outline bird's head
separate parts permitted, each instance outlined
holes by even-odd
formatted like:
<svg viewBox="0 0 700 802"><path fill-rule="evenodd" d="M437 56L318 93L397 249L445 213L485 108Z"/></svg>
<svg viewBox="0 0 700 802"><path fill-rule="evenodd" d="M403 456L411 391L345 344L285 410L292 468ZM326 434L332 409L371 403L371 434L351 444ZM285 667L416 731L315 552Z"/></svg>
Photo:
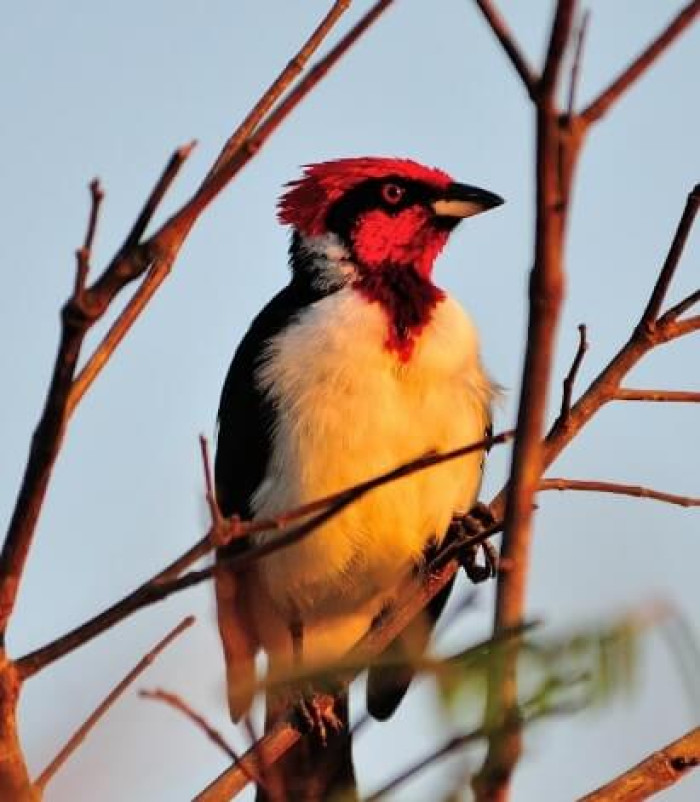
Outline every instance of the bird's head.
<svg viewBox="0 0 700 802"><path fill-rule="evenodd" d="M455 182L447 173L406 159L371 157L342 159L307 166L301 178L289 184L279 203L279 218L282 223L290 225L303 241L309 243L319 239L324 242L334 241L343 248L358 270L366 273L388 268L393 269L410 268L429 281L435 259L443 248L451 232L462 219L484 212L503 203L498 195L476 187Z"/></svg>

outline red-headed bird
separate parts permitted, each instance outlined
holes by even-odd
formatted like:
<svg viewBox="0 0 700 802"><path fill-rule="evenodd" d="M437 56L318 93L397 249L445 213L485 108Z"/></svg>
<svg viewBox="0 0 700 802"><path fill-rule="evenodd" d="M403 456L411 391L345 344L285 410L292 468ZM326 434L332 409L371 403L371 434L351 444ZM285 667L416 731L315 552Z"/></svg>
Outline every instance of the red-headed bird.
<svg viewBox="0 0 700 802"><path fill-rule="evenodd" d="M279 203L279 220L292 228L290 251L291 282L258 314L236 352L221 395L216 460L216 489L223 515L265 519L352 486L430 452L442 452L482 439L489 426L494 387L481 366L476 328L459 303L433 282L433 264L459 221L502 204L502 198L488 191L456 182L444 172L409 160L389 158L349 158L308 166L300 179L289 184ZM306 665L340 659L368 630L376 618L392 602L411 568L423 564L427 551L442 543L453 515L471 510L481 482L483 454L476 453L373 490L301 541L270 554L243 572L221 570L216 579L218 619L226 659L229 706L235 721L248 711L252 700L257 652L265 650L271 672L282 674L299 659ZM370 711L382 719L393 712L410 682L411 670L392 672L378 667L370 670L368 693ZM302 778L286 777L290 799L329 799L329 789L306 790ZM336 761L337 780L346 781L352 772L347 740L347 755ZM289 702L268 693L268 722ZM347 699L336 700L335 716L347 722ZM435 615L446 599L445 593L432 607ZM236 545L220 550L219 559L232 553ZM259 542L280 536L275 532L259 536Z"/></svg>

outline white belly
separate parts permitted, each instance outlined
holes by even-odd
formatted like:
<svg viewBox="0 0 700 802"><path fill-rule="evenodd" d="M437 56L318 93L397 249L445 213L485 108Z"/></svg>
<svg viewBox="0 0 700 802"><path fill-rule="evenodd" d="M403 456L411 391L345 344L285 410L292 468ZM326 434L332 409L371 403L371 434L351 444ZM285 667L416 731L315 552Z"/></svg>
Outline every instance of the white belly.
<svg viewBox="0 0 700 802"><path fill-rule="evenodd" d="M474 327L457 303L448 297L436 307L432 320L420 334L410 360L405 364L384 347L387 325L384 311L348 287L314 304L275 339L257 375L258 383L285 412L274 434L273 459L252 503L257 517L270 516L356 484L433 450L440 452L483 438L492 388L481 367ZM454 512L472 507L481 479L481 454L474 454L396 481L371 492L299 543L269 555L257 567L257 583L285 622L296 612L302 617L306 630L322 624L320 637L333 645L320 650L342 653L363 633L372 618L395 593L397 584L418 560L430 539L441 540ZM259 622L261 644L269 650L273 640L269 609Z"/></svg>

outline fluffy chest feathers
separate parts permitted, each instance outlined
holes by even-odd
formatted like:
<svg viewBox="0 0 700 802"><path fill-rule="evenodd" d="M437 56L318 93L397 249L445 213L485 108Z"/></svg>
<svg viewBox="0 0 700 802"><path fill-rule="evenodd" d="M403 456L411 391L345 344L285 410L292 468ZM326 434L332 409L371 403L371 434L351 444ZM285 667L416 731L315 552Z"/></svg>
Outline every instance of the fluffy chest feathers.
<svg viewBox="0 0 700 802"><path fill-rule="evenodd" d="M345 488L431 451L444 451L482 438L488 419L492 388L480 365L475 328L457 303L447 296L438 303L415 343L408 361L386 348L387 317L380 304L368 302L358 291L349 286L310 305L270 341L255 374L255 383L276 408L271 454L265 477L253 496L252 507L256 516L272 515ZM454 512L468 509L475 499L481 476L481 455L475 454L377 489L298 544L270 555L258 567L259 578L283 617L293 607L307 620L355 611L368 602L378 609L395 591L395 587L412 563L418 562L428 541L442 538Z"/></svg>

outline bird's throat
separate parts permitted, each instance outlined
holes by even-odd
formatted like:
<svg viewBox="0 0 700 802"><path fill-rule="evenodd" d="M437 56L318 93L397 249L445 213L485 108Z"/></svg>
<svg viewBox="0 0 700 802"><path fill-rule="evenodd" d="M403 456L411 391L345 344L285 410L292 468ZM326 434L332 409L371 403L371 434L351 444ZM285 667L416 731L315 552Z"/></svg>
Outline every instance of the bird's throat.
<svg viewBox="0 0 700 802"><path fill-rule="evenodd" d="M420 333L430 321L436 306L445 298L445 293L411 266L389 266L361 271L354 281L353 286L367 301L380 304L388 319L388 332L385 344L387 349L395 353L402 362L409 362Z"/></svg>

